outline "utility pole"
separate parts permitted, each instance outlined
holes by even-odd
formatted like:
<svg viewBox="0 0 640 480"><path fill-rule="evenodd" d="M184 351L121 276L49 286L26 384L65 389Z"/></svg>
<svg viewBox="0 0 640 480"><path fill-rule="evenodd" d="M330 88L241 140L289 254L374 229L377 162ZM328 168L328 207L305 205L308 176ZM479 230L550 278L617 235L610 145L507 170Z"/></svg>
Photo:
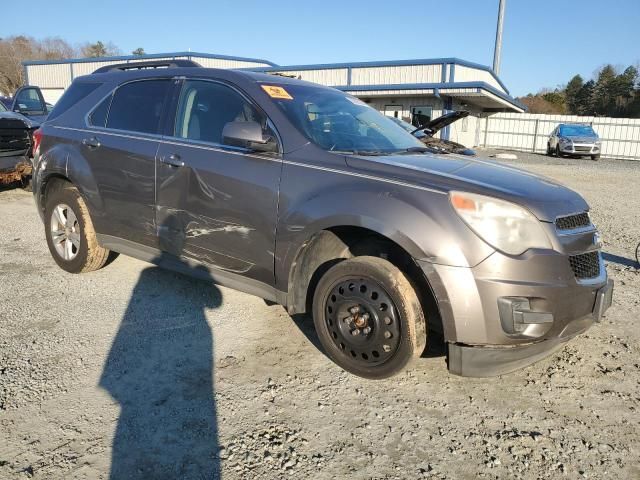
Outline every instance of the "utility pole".
<svg viewBox="0 0 640 480"><path fill-rule="evenodd" d="M506 0L499 0L499 8L497 26L495 44L494 52L493 69L496 75L499 75L501 55L504 14Z"/></svg>

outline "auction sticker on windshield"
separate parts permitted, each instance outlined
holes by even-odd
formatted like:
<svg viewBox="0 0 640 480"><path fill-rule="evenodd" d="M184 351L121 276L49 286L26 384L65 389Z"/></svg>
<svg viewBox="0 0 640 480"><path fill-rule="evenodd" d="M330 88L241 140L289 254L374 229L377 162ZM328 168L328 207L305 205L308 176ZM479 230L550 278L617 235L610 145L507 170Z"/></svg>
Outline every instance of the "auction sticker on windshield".
<svg viewBox="0 0 640 480"><path fill-rule="evenodd" d="M284 88L279 86L265 85L261 85L262 88L271 98L292 100L293 98Z"/></svg>

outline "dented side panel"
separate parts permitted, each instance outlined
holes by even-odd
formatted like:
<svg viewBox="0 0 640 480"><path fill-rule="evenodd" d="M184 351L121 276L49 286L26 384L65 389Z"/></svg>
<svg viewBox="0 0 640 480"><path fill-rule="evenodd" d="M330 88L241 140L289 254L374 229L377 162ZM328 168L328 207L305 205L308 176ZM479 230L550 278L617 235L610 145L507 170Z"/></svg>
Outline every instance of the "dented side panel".
<svg viewBox="0 0 640 480"><path fill-rule="evenodd" d="M170 253L197 260L209 266L245 276L272 285L273 277L276 220L278 205L278 189L282 164L279 159L256 155L248 155L178 142L162 142L158 153L157 207L156 216L160 248ZM184 166L178 167L165 164L159 159L175 154L184 162Z"/></svg>

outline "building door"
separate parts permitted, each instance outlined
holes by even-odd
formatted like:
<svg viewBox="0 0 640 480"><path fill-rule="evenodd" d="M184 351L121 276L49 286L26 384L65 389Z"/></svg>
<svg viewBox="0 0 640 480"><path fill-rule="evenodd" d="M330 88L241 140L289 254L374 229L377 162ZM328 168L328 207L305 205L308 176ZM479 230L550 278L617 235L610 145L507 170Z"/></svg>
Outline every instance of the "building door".
<svg viewBox="0 0 640 480"><path fill-rule="evenodd" d="M411 123L417 128L421 127L425 125L432 120L432 114L433 106L412 106L411 109Z"/></svg>
<svg viewBox="0 0 640 480"><path fill-rule="evenodd" d="M385 105L384 110L384 115L392 117L401 119L402 118L403 106L401 105Z"/></svg>

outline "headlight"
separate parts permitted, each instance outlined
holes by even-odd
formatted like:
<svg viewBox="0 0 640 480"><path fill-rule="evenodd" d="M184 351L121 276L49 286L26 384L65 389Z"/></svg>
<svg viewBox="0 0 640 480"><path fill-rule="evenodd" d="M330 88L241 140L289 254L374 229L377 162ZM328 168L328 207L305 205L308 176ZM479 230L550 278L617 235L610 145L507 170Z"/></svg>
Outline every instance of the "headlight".
<svg viewBox="0 0 640 480"><path fill-rule="evenodd" d="M538 219L526 209L510 202L486 196L461 192L450 192L450 200L452 205L457 213L468 226L481 238L495 248L507 254L518 255L531 248L553 248Z"/></svg>
<svg viewBox="0 0 640 480"><path fill-rule="evenodd" d="M560 142L563 143L571 143L573 142L569 139L564 137L560 137Z"/></svg>

